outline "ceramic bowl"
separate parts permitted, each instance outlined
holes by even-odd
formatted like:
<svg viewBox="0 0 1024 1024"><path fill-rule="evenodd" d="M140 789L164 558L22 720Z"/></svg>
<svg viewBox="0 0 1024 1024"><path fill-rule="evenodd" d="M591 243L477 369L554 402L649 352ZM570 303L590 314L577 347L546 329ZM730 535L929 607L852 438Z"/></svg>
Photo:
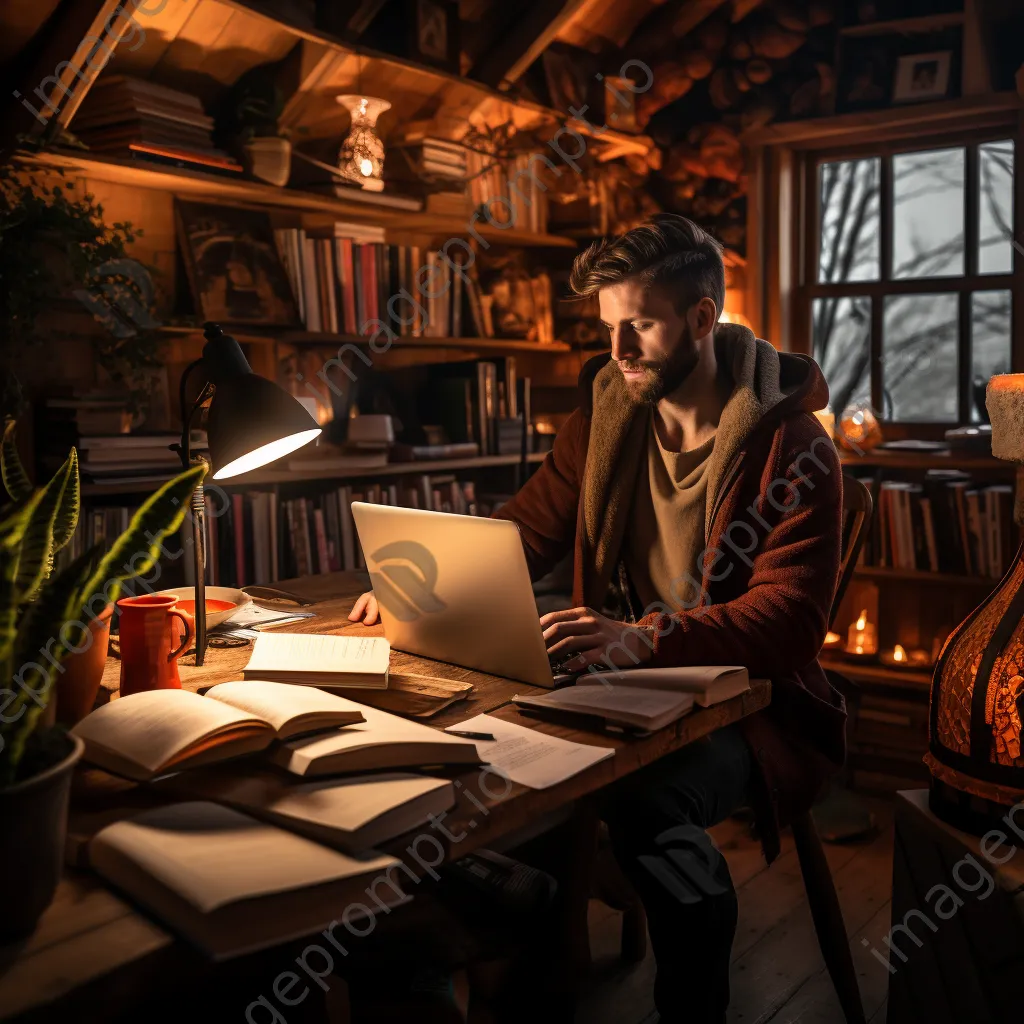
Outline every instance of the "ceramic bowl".
<svg viewBox="0 0 1024 1024"><path fill-rule="evenodd" d="M205 593L207 608L207 626L208 630L224 622L252 600L250 596L239 589L217 586L205 586ZM166 590L158 593L179 598L178 607L194 615L195 599L195 589L191 587L181 587ZM220 607L229 603L231 607ZM215 603L212 610L211 603Z"/></svg>

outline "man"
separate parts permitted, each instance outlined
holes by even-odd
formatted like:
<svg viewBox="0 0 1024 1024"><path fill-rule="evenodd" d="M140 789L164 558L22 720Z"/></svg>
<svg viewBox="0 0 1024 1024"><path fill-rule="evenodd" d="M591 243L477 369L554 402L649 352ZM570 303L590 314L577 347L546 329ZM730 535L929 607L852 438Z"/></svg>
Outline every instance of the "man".
<svg viewBox="0 0 1024 1024"><path fill-rule="evenodd" d="M597 295L612 354L589 361L581 375L582 401L557 436L553 451L530 481L497 514L518 524L533 579L545 574L569 549L574 552L574 607L540 617L550 656L581 672L594 665L614 685L614 666L744 664L751 676L772 679L772 706L635 774L610 795L605 813L616 857L644 901L658 967L654 998L663 1022L724 1022L729 996L729 962L738 906L726 863L703 831L746 803L753 805L768 862L779 853L779 828L811 805L828 773L845 758L845 709L817 662L837 579L840 554L841 470L836 451L811 412L827 405L828 389L817 365L807 356L782 354L741 326L719 323L725 292L721 247L684 217L664 214L610 242L595 243L576 259L570 284L578 295ZM373 595L363 595L349 618L376 621ZM602 613L614 585L627 608L617 616Z"/></svg>

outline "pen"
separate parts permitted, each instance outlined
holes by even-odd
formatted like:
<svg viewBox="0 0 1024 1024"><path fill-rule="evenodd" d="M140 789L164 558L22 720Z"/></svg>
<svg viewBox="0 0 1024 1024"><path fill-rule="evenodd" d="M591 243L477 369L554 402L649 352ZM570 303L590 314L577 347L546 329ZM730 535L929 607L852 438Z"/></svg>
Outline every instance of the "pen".
<svg viewBox="0 0 1024 1024"><path fill-rule="evenodd" d="M452 729L445 730L448 734L464 738L485 741L495 741L494 734L480 732Z"/></svg>

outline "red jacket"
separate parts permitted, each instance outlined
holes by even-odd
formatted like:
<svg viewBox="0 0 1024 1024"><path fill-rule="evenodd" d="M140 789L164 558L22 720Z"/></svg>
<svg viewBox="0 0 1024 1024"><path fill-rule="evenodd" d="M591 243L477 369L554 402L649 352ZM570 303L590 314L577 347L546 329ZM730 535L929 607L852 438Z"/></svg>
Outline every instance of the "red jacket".
<svg viewBox="0 0 1024 1024"><path fill-rule="evenodd" d="M656 611L639 621L659 628L650 666L745 664L752 677L772 679L771 707L743 720L741 727L756 762L751 800L758 818L766 858L771 861L779 851L779 828L812 805L828 775L845 760L845 705L818 663L838 576L841 543L842 471L836 450L811 411L827 405L828 388L816 363L808 357L775 353L765 342L757 342L758 376L776 373L778 401L753 420L725 467L709 481L705 558L701 565L704 598L697 608L667 616ZM540 578L572 547L574 551L574 604L600 608L618 563L622 537L628 523L632 485L617 485L617 456L629 447L628 436L647 422L623 396L621 373L603 357L588 362L581 377L582 402L556 437L553 451L519 493L496 514L519 525L532 577ZM754 337L744 329L730 328L730 336L750 346Z"/></svg>

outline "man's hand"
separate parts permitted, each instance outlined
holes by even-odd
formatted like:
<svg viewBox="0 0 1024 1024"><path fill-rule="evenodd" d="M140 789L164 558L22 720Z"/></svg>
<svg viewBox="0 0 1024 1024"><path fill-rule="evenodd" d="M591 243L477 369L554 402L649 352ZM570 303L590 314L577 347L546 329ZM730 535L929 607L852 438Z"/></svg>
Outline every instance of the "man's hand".
<svg viewBox="0 0 1024 1024"><path fill-rule="evenodd" d="M376 624L379 619L379 610L377 600L373 592L369 591L362 594L355 603L348 616L350 621L355 622L362 620L362 624L367 626Z"/></svg>
<svg viewBox="0 0 1024 1024"><path fill-rule="evenodd" d="M565 662L571 670L582 669L591 664L606 664L626 668L639 667L650 660L653 648L652 631L606 617L587 607L582 607L547 613L539 618L549 658L566 659L575 651L575 656Z"/></svg>

